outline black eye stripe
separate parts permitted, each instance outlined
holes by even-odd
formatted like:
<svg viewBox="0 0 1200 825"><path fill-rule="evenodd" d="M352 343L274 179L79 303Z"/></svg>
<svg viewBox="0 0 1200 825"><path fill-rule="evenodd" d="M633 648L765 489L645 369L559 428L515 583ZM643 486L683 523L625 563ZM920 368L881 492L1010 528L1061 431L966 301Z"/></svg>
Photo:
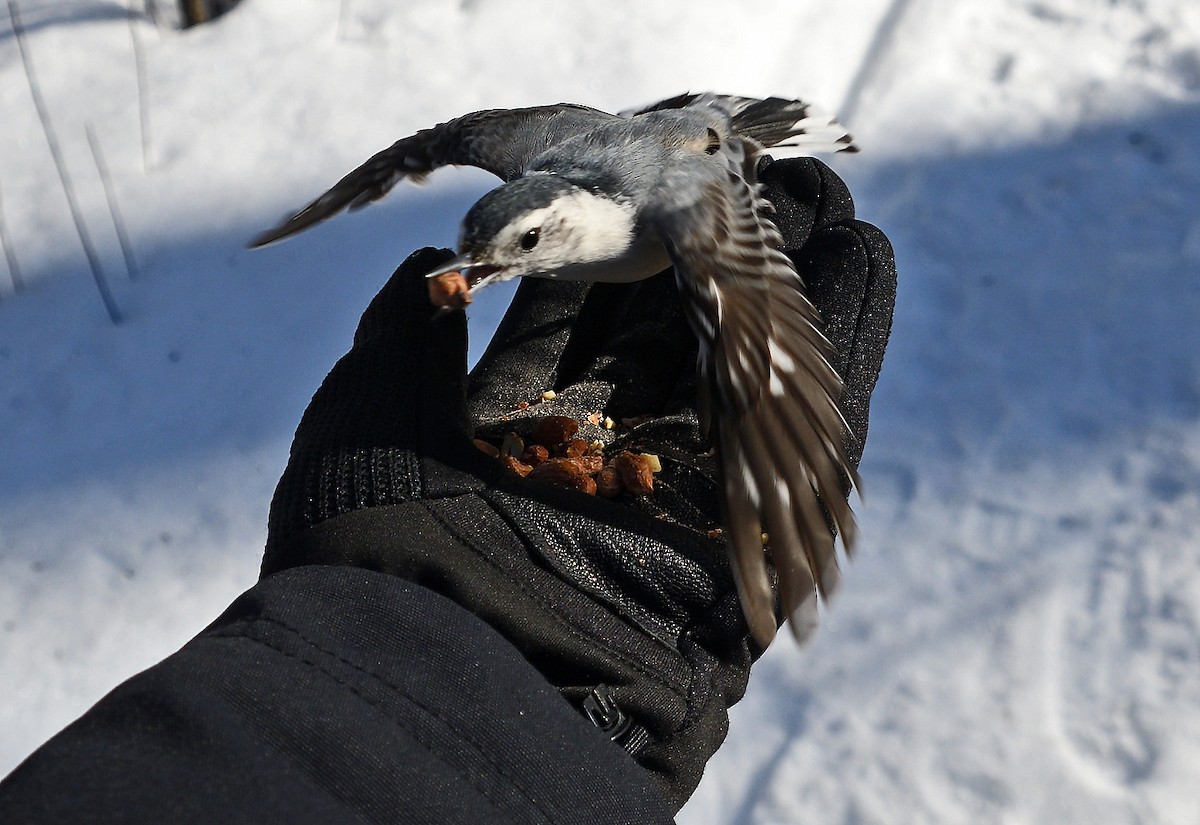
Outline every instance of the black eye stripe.
<svg viewBox="0 0 1200 825"><path fill-rule="evenodd" d="M540 228L535 228L527 231L520 239L520 245L523 251L531 251L537 244L540 237Z"/></svg>

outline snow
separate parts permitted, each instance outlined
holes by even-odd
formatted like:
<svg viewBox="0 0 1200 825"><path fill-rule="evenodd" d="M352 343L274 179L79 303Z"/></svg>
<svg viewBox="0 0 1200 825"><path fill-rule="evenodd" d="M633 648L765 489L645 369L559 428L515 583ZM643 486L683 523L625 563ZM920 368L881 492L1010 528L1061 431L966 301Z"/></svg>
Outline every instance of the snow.
<svg viewBox="0 0 1200 825"><path fill-rule="evenodd" d="M255 254L243 242L400 135L475 108L573 100L616 110L690 89L805 96L842 115L865 151L837 161L865 217L893 239L902 276L893 337L875 401L865 463L862 547L811 646L776 645L764 659L682 823L1197 823L1200 815L1200 370L1200 6L1191 0L873 0L841 5L763 0L737 20L726 2L519 3L249 0L219 23L182 33L134 22L148 74L150 153L143 158L130 24L120 4L98 0L23 0L28 44L87 223L126 321L110 325L90 278L32 103L11 30L0 22L0 204L27 289L18 294L0 266L0 696L0 772L6 771L121 680L178 648L256 578L271 494L306 400L349 342L357 316L400 259L422 244L452 245L459 217L493 179L470 170L437 173L423 190L405 186L379 205ZM102 146L142 274L128 280L84 133L90 122ZM498 289L472 307L473 351L479 353L506 297Z"/></svg>

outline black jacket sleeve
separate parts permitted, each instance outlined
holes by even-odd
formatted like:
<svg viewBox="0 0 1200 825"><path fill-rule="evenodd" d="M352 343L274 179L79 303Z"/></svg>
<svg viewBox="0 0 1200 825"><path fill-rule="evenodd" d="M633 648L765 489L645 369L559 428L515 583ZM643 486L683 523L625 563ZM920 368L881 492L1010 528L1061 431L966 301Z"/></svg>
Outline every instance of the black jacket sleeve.
<svg viewBox="0 0 1200 825"><path fill-rule="evenodd" d="M671 822L670 810L641 767L565 701L504 637L457 604L415 583L388 574L346 567L306 566L269 576L233 603L224 614L177 653L115 689L85 715L37 751L0 784L0 822L164 822L411 823Z"/></svg>

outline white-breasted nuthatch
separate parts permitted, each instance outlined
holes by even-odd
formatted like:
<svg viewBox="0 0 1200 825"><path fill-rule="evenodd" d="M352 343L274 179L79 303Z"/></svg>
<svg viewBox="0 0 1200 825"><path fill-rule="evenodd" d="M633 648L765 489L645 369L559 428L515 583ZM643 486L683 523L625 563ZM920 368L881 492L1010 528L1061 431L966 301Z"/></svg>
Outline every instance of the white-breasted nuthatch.
<svg viewBox="0 0 1200 825"><path fill-rule="evenodd" d="M817 624L817 597L830 594L840 578L831 521L849 551L856 527L842 484L858 480L842 442L849 432L838 405L843 390L816 312L788 255L756 179L757 162L768 148L793 147L809 151L856 151L842 126L803 101L686 93L639 110L615 115L573 104L474 112L419 132L378 153L297 214L250 242L258 247L300 231L348 207L353 210L381 198L402 178L419 179L442 165L472 165L492 172L507 182L483 196L463 218L458 256L430 276L459 270L477 287L520 276L622 282L645 279L673 265L686 316L699 341L699 405L703 426L715 425L723 488L724 533L745 616L755 639L765 648L776 632L776 612L766 553L776 571L781 604L795 636L803 641Z"/></svg>

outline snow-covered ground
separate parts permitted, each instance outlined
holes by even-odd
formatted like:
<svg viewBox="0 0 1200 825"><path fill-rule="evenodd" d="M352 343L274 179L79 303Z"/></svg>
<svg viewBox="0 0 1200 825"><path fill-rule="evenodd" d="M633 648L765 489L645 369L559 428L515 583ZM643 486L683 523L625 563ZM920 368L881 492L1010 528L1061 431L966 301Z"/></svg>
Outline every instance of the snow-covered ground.
<svg viewBox="0 0 1200 825"><path fill-rule="evenodd" d="M0 14L0 206L26 288L18 295L0 263L0 696L0 774L124 678L176 649L255 579L270 497L296 423L313 389L347 345L359 312L405 254L423 244L451 245L460 214L493 180L477 171L440 172L426 189L404 188L379 205L257 254L242 243L395 137L474 108L571 100L616 109L690 89L805 96L843 114L865 151L836 163L855 191L861 216L883 227L895 243L902 278L894 334L875 402L866 460L863 546L815 643L802 650L781 643L761 662L729 735L681 823L1200 823L1200 208L1200 5L1193 0L864 0L854 4L761 0L737 17L729 2L552 2L250 0L218 23L182 34L126 19L123 3L100 0L22 0L29 48L85 218L125 321L111 325L92 283L32 102L14 37ZM102 147L141 273L128 280L85 134L89 123ZM141 42L147 76L148 150L144 156L131 33ZM477 353L503 305L497 291L472 308Z"/></svg>

